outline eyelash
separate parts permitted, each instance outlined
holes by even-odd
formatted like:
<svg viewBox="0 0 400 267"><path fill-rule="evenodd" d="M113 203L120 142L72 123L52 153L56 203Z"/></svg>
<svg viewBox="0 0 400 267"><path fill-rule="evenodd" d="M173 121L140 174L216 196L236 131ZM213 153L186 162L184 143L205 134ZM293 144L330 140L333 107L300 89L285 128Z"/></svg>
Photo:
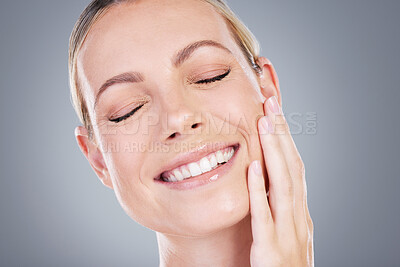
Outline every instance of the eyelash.
<svg viewBox="0 0 400 267"><path fill-rule="evenodd" d="M224 78L229 75L229 74L231 70L232 69L228 69L224 74L217 76L216 76L212 78L206 79L195 82L195 84L206 84L222 80Z"/></svg>
<svg viewBox="0 0 400 267"><path fill-rule="evenodd" d="M117 123L126 119L133 115L133 114L141 108L144 104L143 104L139 106L133 109L133 110L126 114L120 117L113 119L108 119L112 122L113 122Z"/></svg>
<svg viewBox="0 0 400 267"><path fill-rule="evenodd" d="M223 79L227 76L228 76L231 70L232 69L228 69L224 74L216 76L212 78L200 80L196 82L193 83L198 84L208 84L214 82L219 81ZM144 104L143 104L139 106L138 106L128 113L120 117L113 119L108 119L112 122L113 122L117 123L127 119L128 118L138 111Z"/></svg>

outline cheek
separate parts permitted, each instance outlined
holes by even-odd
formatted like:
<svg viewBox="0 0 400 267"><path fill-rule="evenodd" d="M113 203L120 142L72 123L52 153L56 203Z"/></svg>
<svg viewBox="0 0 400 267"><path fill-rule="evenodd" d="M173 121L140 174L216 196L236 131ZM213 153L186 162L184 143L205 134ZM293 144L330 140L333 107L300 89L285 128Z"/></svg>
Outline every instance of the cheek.
<svg viewBox="0 0 400 267"><path fill-rule="evenodd" d="M128 121L125 126L123 124L116 126L112 125L113 129L108 131L109 134L102 134L103 148L105 151L107 166L109 170L113 185L114 192L120 204L126 213L134 220L140 224L147 226L153 225L152 218L157 217L158 205L156 195L151 188L150 176L152 169L147 167L153 159L154 154L153 150L159 151L160 148L152 146L153 135L145 120L149 118L144 118L139 123L132 120Z"/></svg>
<svg viewBox="0 0 400 267"><path fill-rule="evenodd" d="M136 195L136 192L131 192L132 190L139 191L142 177L141 176L142 165L145 160L145 153L141 150L145 149L146 136L138 133L135 134L126 132L119 128L112 134L103 137L103 148L105 151L106 157L106 161L114 187L115 193L120 195L123 200L126 195Z"/></svg>
<svg viewBox="0 0 400 267"><path fill-rule="evenodd" d="M109 169L115 195L124 211L135 221L140 224L145 225L149 224L148 219L149 215L157 213L151 209L156 207L153 202L153 195L144 184L144 177L142 177L142 166L144 162L143 154L135 143L136 142L121 141L122 137L118 142L120 150L112 152L109 155L110 160Z"/></svg>
<svg viewBox="0 0 400 267"><path fill-rule="evenodd" d="M263 158L258 129L257 124L258 120L264 115L263 104L262 99L260 99L258 89L251 85L251 83L246 81L246 77L240 77L242 78L229 82L230 86L226 86L216 91L210 99L209 103L205 108L210 112L213 117L217 117L224 122L224 127L220 127L217 129L226 129L226 131L221 131L222 134L228 134L236 138L242 138L246 147L247 158L245 159L244 163L247 167L255 159L262 160ZM225 127L225 125L229 125L229 127Z"/></svg>
<svg viewBox="0 0 400 267"><path fill-rule="evenodd" d="M258 139L257 124L258 119L264 114L263 109L263 104L260 99L257 89L252 86L249 82L246 82L245 76L237 80L232 80L222 87L212 92L207 96L207 100L204 108L203 109L210 113L211 117L218 117L220 120L229 124L229 132L224 133L237 134L241 132L250 138L254 139Z"/></svg>

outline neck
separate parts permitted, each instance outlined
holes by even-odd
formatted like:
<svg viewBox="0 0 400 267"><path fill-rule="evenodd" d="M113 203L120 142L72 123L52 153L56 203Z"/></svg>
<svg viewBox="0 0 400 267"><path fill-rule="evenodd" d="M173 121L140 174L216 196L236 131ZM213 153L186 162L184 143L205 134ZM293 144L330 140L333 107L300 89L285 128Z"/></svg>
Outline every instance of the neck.
<svg viewBox="0 0 400 267"><path fill-rule="evenodd" d="M250 251L252 240L250 214L248 214L242 221L230 227L204 237L194 237L172 236L157 232L157 236L160 258L160 267L179 266L238 266L245 267L250 266Z"/></svg>

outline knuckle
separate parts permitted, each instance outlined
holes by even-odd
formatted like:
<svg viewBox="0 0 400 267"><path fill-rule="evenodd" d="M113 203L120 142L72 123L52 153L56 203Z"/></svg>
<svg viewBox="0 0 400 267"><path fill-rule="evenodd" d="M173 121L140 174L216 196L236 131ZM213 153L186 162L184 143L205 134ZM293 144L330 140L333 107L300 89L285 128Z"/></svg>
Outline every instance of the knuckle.
<svg viewBox="0 0 400 267"><path fill-rule="evenodd" d="M294 190L293 182L291 176L287 176L283 178L284 186L284 192L285 196L289 197L293 196Z"/></svg>
<svg viewBox="0 0 400 267"><path fill-rule="evenodd" d="M259 244L255 243L251 251L251 255L253 259L262 259L262 257L263 257L265 253L262 248Z"/></svg>
<svg viewBox="0 0 400 267"><path fill-rule="evenodd" d="M305 167L304 163L301 158L296 158L295 163L294 161L294 166L296 170L304 176L305 174Z"/></svg>
<svg viewBox="0 0 400 267"><path fill-rule="evenodd" d="M266 146L268 146L268 148L265 148L264 146L264 152L274 151L279 149L280 147L280 145L278 141L277 143L277 139L272 136L271 137L273 138L268 138L266 137L262 139Z"/></svg>
<svg viewBox="0 0 400 267"><path fill-rule="evenodd" d="M300 242L304 244L305 243L307 243L310 235L308 230L306 229L300 233L298 237L299 241Z"/></svg>
<svg viewBox="0 0 400 267"><path fill-rule="evenodd" d="M254 192L258 195L263 194L261 195L266 194L265 186L263 182L264 181L258 181L254 186ZM260 178L259 180L261 180Z"/></svg>
<svg viewBox="0 0 400 267"><path fill-rule="evenodd" d="M305 227L300 229L298 229L297 236L299 243L304 244L306 244L312 235L309 226L308 221L306 221Z"/></svg>
<svg viewBox="0 0 400 267"><path fill-rule="evenodd" d="M284 134L289 133L290 130L288 124L287 124L284 116L282 115L276 115L275 118L275 133L278 134Z"/></svg>
<svg viewBox="0 0 400 267"><path fill-rule="evenodd" d="M310 218L312 217L308 217L308 227L311 234L312 236L314 232L314 224L312 219Z"/></svg>

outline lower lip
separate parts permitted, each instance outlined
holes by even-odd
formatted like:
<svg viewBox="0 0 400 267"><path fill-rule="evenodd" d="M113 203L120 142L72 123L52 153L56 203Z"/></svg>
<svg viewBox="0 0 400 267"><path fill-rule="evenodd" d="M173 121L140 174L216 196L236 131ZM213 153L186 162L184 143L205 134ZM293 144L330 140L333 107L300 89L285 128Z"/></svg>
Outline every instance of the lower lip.
<svg viewBox="0 0 400 267"><path fill-rule="evenodd" d="M233 165L236 158L237 153L239 150L239 144L234 147L234 153L232 157L229 161L210 171L194 177L185 179L181 181L173 182L167 182L160 180L155 180L155 182L159 183L168 187L175 190L188 190L192 189L208 184L215 182L219 180L230 170Z"/></svg>

